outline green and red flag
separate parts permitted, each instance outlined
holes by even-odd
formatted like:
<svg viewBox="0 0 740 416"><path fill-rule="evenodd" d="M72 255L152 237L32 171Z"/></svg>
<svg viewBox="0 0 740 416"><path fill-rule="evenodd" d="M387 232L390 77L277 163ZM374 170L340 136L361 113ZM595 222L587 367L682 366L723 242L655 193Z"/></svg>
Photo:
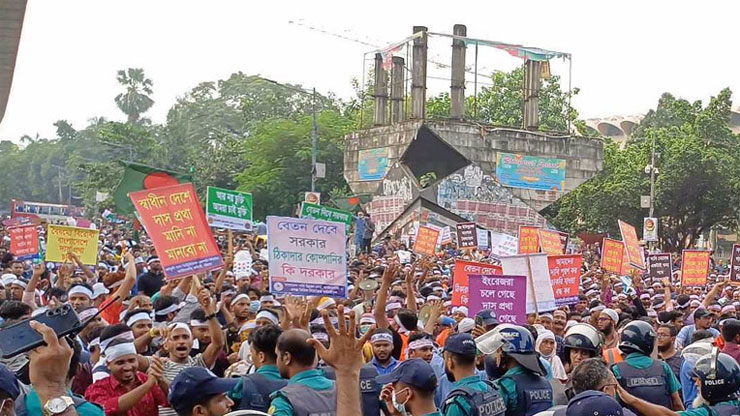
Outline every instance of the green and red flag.
<svg viewBox="0 0 740 416"><path fill-rule="evenodd" d="M156 168L141 164L121 161L124 166L124 171L122 179L112 193L112 197L117 208L118 214L131 215L135 214L135 208L128 194L132 192L174 185L181 183L192 182L191 176L187 174Z"/></svg>

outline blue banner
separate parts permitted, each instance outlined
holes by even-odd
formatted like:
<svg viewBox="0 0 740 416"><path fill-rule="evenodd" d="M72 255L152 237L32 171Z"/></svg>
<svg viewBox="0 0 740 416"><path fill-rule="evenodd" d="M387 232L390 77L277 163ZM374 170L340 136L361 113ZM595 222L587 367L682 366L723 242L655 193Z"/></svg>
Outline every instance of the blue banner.
<svg viewBox="0 0 740 416"><path fill-rule="evenodd" d="M507 187L520 188L550 191L564 191L566 171L566 161L562 159L546 158L517 154L498 153L497 157L496 172L496 176L500 184Z"/></svg>

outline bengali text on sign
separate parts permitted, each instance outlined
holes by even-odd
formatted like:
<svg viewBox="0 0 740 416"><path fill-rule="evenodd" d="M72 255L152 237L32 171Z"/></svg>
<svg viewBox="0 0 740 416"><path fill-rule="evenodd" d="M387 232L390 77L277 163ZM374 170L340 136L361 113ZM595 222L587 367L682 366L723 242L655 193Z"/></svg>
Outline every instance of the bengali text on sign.
<svg viewBox="0 0 740 416"><path fill-rule="evenodd" d="M648 265L648 271L651 279L660 281L664 278L670 278L672 273L672 261L670 253L656 253L647 255Z"/></svg>
<svg viewBox="0 0 740 416"><path fill-rule="evenodd" d="M201 208L192 183L185 183L176 185L134 192L129 194L142 222L156 249L168 280L176 279L222 267L224 263Z"/></svg>
<svg viewBox="0 0 740 416"><path fill-rule="evenodd" d="M88 265L92 265L97 264L98 242L98 230L74 227L55 225L49 225L48 229L46 255L45 257L46 261L57 262L67 262L69 253L75 253L83 264Z"/></svg>
<svg viewBox="0 0 740 416"><path fill-rule="evenodd" d="M501 274L503 269L499 266L490 264L459 260L456 259L454 268L453 281L452 303L454 306L469 305L469 275L474 274Z"/></svg>
<svg viewBox="0 0 740 416"><path fill-rule="evenodd" d="M730 281L740 281L740 244L733 245L731 262L730 275Z"/></svg>
<svg viewBox="0 0 740 416"><path fill-rule="evenodd" d="M618 222L624 243L629 263L640 269L646 269L642 255L642 250L640 246L635 227L621 220Z"/></svg>
<svg viewBox="0 0 740 416"><path fill-rule="evenodd" d="M582 259L581 255L558 255L556 256L548 256L548 263L551 281L556 304L558 306L578 303L579 288L580 282Z"/></svg>
<svg viewBox="0 0 740 416"><path fill-rule="evenodd" d="M539 241L542 252L546 253L549 255L559 255L564 254L564 246L559 232L548 230L539 229L538 232Z"/></svg>
<svg viewBox="0 0 740 416"><path fill-rule="evenodd" d="M270 285L270 292L277 294L330 296L337 298L347 297L347 268L345 224L311 219L268 216L267 221Z"/></svg>
<svg viewBox="0 0 740 416"><path fill-rule="evenodd" d="M493 275L470 275L470 301L468 305L469 312L471 316L483 309L491 309L496 315L499 323L526 324L526 309L525 305L527 288L527 276Z"/></svg>
<svg viewBox="0 0 740 416"><path fill-rule="evenodd" d="M11 253L15 256L17 260L27 260L37 258L39 257L39 247L37 225L27 225L25 226L21 226L8 228L11 240L10 249Z"/></svg>
<svg viewBox="0 0 740 416"><path fill-rule="evenodd" d="M519 254L531 254L538 253L540 248L539 237L539 227L525 226L519 226L518 242L519 244L518 250Z"/></svg>
<svg viewBox="0 0 740 416"><path fill-rule="evenodd" d="M681 285L685 287L694 286L702 286L706 285L710 263L710 252L703 250L684 250L682 253L681 278Z"/></svg>
<svg viewBox="0 0 740 416"><path fill-rule="evenodd" d="M469 249L478 247L477 234L476 227L475 223L468 222L466 223L460 223L456 224L456 229L458 244L458 249Z"/></svg>
<svg viewBox="0 0 740 416"><path fill-rule="evenodd" d="M622 270L622 265L624 253L624 245L622 241L620 241L608 238L604 238L602 246L601 268L605 271L620 274Z"/></svg>
<svg viewBox="0 0 740 416"><path fill-rule="evenodd" d="M440 233L439 231L427 226L419 226L415 240L413 251L418 254L431 256L435 255L438 240Z"/></svg>

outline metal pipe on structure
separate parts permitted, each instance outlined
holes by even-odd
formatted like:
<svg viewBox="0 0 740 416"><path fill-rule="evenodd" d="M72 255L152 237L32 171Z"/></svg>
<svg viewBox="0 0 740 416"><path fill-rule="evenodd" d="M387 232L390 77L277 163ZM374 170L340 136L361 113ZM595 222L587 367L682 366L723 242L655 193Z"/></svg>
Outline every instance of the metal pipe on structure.
<svg viewBox="0 0 740 416"><path fill-rule="evenodd" d="M374 126L383 125L387 124L387 106L388 100L387 75L383 65L383 57L381 53L376 53L374 70L375 74L374 91Z"/></svg>
<svg viewBox="0 0 740 416"><path fill-rule="evenodd" d="M529 130L537 130L539 125L538 114L538 107L539 93L541 85L540 81L541 73L541 62L529 59L524 63L524 78L525 83L524 88L523 117L523 128Z"/></svg>
<svg viewBox="0 0 740 416"><path fill-rule="evenodd" d="M465 41L457 38L453 38L452 45L451 72L450 99L451 97L450 116L453 119L463 119L464 115L465 87L465 69L466 47ZM453 28L453 35L467 37L467 32L466 25L456 24Z"/></svg>
<svg viewBox="0 0 740 416"><path fill-rule="evenodd" d="M425 119L426 87L427 70L426 66L427 58L428 36L427 34L428 28L423 26L413 26L413 33L423 32L421 36L413 40L412 61L412 84L411 97L412 101L411 116L412 119Z"/></svg>
<svg viewBox="0 0 740 416"><path fill-rule="evenodd" d="M403 57L398 57L394 56L392 59L391 86L390 93L390 110L391 124L403 121L404 116L403 107L404 85L404 68L405 62Z"/></svg>

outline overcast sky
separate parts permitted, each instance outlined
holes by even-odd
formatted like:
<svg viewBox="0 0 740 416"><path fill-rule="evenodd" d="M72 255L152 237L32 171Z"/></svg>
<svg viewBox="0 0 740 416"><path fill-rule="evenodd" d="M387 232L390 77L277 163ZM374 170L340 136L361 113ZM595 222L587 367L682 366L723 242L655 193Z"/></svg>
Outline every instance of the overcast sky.
<svg viewBox="0 0 740 416"><path fill-rule="evenodd" d="M430 31L451 33L453 23L467 24L468 36L566 51L573 54L572 85L582 90L573 103L583 118L642 113L653 107L662 92L669 91L684 98L705 100L727 86L740 92L737 18L740 14L740 2L627 1L379 1L166 1L162 0L80 1L29 0L8 108L0 127L0 139L17 140L24 134L53 137L55 120L64 119L81 129L89 118L99 116L123 121L113 99L121 90L115 79L118 68L141 67L154 82L154 106L147 115L161 123L175 100L201 81L222 79L236 71L260 75L282 82L297 83L346 98L352 96L351 79L362 77L362 57L371 47L308 29L288 21L301 22L373 44L387 44L410 35L413 25L427 25ZM480 49L479 62L482 70L509 70L522 62L500 51ZM446 63L449 59L449 39L435 39L429 57ZM567 86L568 65L555 61L552 72L562 75ZM430 94L447 89L448 81L431 80ZM430 75L445 77L448 70L431 67ZM468 50L468 64L472 64L472 47Z"/></svg>

